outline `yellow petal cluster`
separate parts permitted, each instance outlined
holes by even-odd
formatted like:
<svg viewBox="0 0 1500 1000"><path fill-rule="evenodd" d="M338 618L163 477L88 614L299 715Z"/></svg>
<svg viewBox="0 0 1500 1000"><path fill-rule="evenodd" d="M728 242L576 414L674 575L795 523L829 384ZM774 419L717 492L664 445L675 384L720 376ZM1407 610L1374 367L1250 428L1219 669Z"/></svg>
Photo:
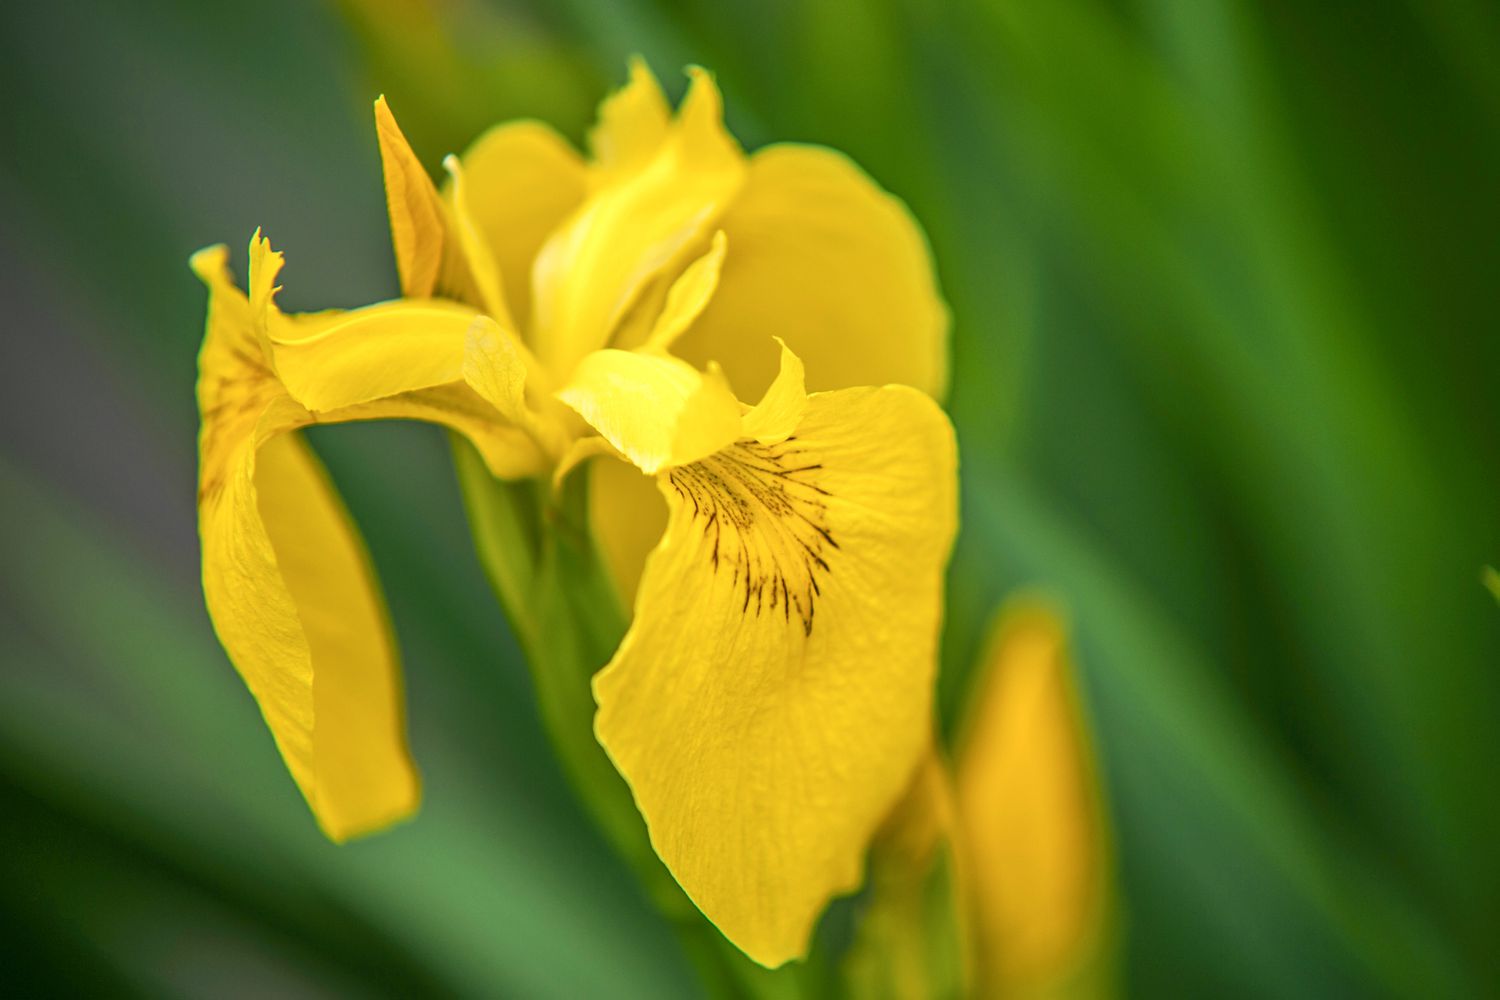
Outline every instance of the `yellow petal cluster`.
<svg viewBox="0 0 1500 1000"><path fill-rule="evenodd" d="M201 518L208 603L224 645L259 701L288 765L326 831L339 840L401 817L416 805L417 781L405 749L397 662L360 542L296 429L312 423L395 416L438 421L470 437L497 477L561 476L590 456L592 528L635 612L621 648L595 679L597 736L631 786L658 853L693 900L742 950L768 966L802 955L826 901L859 885L866 845L920 764L928 738L945 565L956 525L956 454L951 428L933 398L944 389L947 320L922 234L902 205L836 152L782 145L747 156L723 127L720 95L708 73L693 68L686 97L674 113L645 64L634 62L628 84L603 103L587 161L540 123L503 124L445 163L449 181L434 185L382 99L375 115L403 300L353 311L286 316L273 303L280 256L256 237L247 295L229 282L222 248L194 259L212 294L199 388L203 422Z"/></svg>

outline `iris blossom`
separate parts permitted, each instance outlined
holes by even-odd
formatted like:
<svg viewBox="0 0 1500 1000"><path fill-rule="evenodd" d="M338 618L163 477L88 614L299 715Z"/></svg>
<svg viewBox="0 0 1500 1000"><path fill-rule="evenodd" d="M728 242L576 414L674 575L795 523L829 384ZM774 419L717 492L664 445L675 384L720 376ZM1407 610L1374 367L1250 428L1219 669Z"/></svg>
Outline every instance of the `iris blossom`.
<svg viewBox="0 0 1500 1000"><path fill-rule="evenodd" d="M284 315L273 301L281 257L256 235L245 294L231 284L222 247L200 252L193 265L212 290L207 334L200 360L201 454L200 510L206 598L221 640L259 702L288 766L323 828L336 841L379 828L415 809L419 785L406 750L396 655L363 547L297 429L315 423L391 417L436 421L470 438L495 477L563 480L589 459L593 528L635 609L626 638L594 680L596 736L630 786L658 854L693 901L742 951L771 967L805 953L816 918L831 896L857 887L870 837L908 784L929 743L943 573L956 523L956 456L950 425L931 397L943 388L947 320L921 233L903 207L839 154L812 146L774 146L747 157L722 125L719 92L701 70L674 116L651 73L637 62L627 85L603 104L587 161L534 121L499 125L446 165L450 177L441 192L422 169L382 100L375 113L403 299L347 312Z"/></svg>

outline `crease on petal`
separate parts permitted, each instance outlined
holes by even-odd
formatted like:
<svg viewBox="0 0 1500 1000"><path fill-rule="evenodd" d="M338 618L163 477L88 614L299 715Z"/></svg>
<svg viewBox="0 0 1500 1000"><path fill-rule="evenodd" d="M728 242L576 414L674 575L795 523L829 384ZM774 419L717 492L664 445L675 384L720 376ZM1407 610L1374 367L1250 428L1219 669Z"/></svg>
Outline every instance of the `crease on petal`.
<svg viewBox="0 0 1500 1000"><path fill-rule="evenodd" d="M650 474L669 466L694 461L735 440L740 434L740 408L722 375L715 367L705 374L679 360L663 354L609 348L590 353L576 366L571 381L556 395L641 470Z"/></svg>
<svg viewBox="0 0 1500 1000"><path fill-rule="evenodd" d="M771 967L805 954L817 917L832 897L857 887L869 840L900 797L929 745L943 575L956 524L956 455L949 421L929 398L904 386L813 395L793 437L772 446L744 440L703 460L657 476L670 510L669 524L642 573L629 632L611 662L595 679L596 735L632 788L658 854L705 915L752 959Z"/></svg>
<svg viewBox="0 0 1500 1000"><path fill-rule="evenodd" d="M977 921L979 970L984 988L1006 995L1029 995L1052 988L1081 972L1101 945L1110 882L1108 840L1089 738L1073 676L1065 623L1054 605L1032 594L1010 600L998 614L982 658L958 743L956 792Z"/></svg>
<svg viewBox="0 0 1500 1000"><path fill-rule="evenodd" d="M310 798L321 826L335 842L382 828L416 811L421 785L408 751L400 664L386 614L364 546L320 464L297 434L278 434L264 442L257 453L254 480L256 506L275 555L275 569L295 610L304 641L290 643L285 653L305 655L311 667L315 780ZM276 589L274 579L262 580L261 599ZM252 530L243 522L237 530Z"/></svg>

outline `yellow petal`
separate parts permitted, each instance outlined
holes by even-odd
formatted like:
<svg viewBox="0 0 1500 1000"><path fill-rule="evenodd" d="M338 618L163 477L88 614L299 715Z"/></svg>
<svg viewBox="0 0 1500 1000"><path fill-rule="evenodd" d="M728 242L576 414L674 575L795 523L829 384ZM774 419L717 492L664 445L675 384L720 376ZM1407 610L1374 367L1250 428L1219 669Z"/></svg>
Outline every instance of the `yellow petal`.
<svg viewBox="0 0 1500 1000"><path fill-rule="evenodd" d="M290 396L260 350L258 327L295 326L302 318L280 316L271 300L280 257L258 238L252 246L253 290L259 309L232 283L223 246L194 254L191 266L210 289L207 332L199 361L200 452L199 513L205 596L219 638L258 702L291 773L326 833L337 841L377 829L413 811L419 796L418 780L406 750L398 663L375 583L360 541L316 460L294 431L313 422L405 417L442 423L470 436L496 475L534 475L546 465L529 438L461 383L440 385L314 414ZM308 318L312 325L343 321L336 313ZM329 370L348 368L339 357L331 357Z"/></svg>
<svg viewBox="0 0 1500 1000"><path fill-rule="evenodd" d="M533 269L533 343L540 359L562 379L584 355L607 344L616 327L641 289L686 249L702 239L738 189L744 172L743 155L722 126L720 96L709 75L694 69L692 83L677 117L637 169L603 172L596 177L597 187L539 251Z"/></svg>
<svg viewBox="0 0 1500 1000"><path fill-rule="evenodd" d="M487 313L505 327L514 329L515 325L507 304L499 269L486 239L475 221L470 202L470 195L461 162L456 156L448 155L442 163L450 178L448 192L453 228L467 263L480 304Z"/></svg>
<svg viewBox="0 0 1500 1000"><path fill-rule="evenodd" d="M561 455L566 449L567 437L565 426L556 414L534 406L528 396L528 386L541 393L545 388L544 373L515 335L488 317L479 316L471 323L468 330L463 368L463 378L477 394L491 404L508 421L528 434L540 452L553 457ZM556 402L548 400L545 405L560 411Z"/></svg>
<svg viewBox="0 0 1500 1000"><path fill-rule="evenodd" d="M499 479L511 480L537 476L546 471L552 462L532 436L523 429L500 419L493 406L464 384L458 383L425 389L336 411L319 417L322 422L386 419L412 419L438 424L463 434L474 445L491 473Z"/></svg>
<svg viewBox="0 0 1500 1000"><path fill-rule="evenodd" d="M967 842L972 896L977 907L981 982L991 994L1032 995L1076 972L1098 943L1108 881L1107 847L1087 733L1074 687L1064 627L1058 615L1042 602L1021 600L1001 613L982 663L959 744L957 789L960 820Z"/></svg>
<svg viewBox="0 0 1500 1000"><path fill-rule="evenodd" d="M721 373L712 365L706 374L665 354L604 349L588 355L577 365L572 380L557 395L643 472L654 473L665 467L697 461L735 440L740 435L740 409Z"/></svg>
<svg viewBox="0 0 1500 1000"><path fill-rule="evenodd" d="M707 304L714 292L727 247L724 234L721 230L714 235L709 251L690 264L670 287L662 310L645 345L655 350L666 350L691 324Z"/></svg>
<svg viewBox="0 0 1500 1000"><path fill-rule="evenodd" d="M419 160L415 156L382 95L375 103L375 119L384 177L391 230L403 295L418 298L440 296L479 304L459 240L452 232L448 209Z"/></svg>
<svg viewBox="0 0 1500 1000"><path fill-rule="evenodd" d="M584 198L587 184L586 170L578 154L549 127L538 122L524 121L502 124L484 133L460 158L465 182L463 204L457 204L457 188L450 189L456 216L472 227L481 238L501 284L502 295L512 322L504 325L520 333L531 328L531 274L533 262L546 238ZM476 276L482 265L475 263Z"/></svg>
<svg viewBox="0 0 1500 1000"><path fill-rule="evenodd" d="M658 477L671 509L670 523L641 580L631 628L611 663L595 678L596 734L632 788L658 853L691 898L728 938L757 961L773 967L805 953L816 918L831 897L858 885L866 844L909 782L929 740L943 572L956 523L955 451L950 425L932 400L907 387L850 390L811 397L794 437L774 446L745 442Z"/></svg>
<svg viewBox="0 0 1500 1000"><path fill-rule="evenodd" d="M254 340L249 302L229 281L221 249L195 255L194 266L211 289L208 329L200 359L199 399L201 411L199 509L205 597L220 640L258 702L290 771L326 833L336 841L374 830L410 813L419 801L418 779L406 751L398 662L363 549L311 452L290 431L313 417L283 392L258 356L242 349Z"/></svg>
<svg viewBox="0 0 1500 1000"><path fill-rule="evenodd" d="M292 317L273 315L271 341L277 374L291 395L310 410L326 412L419 389L461 381L466 333L476 314L470 307L442 299L407 299L344 312L336 311Z"/></svg>
<svg viewBox="0 0 1500 1000"><path fill-rule="evenodd" d="M277 701L289 719L307 708L300 685L284 685L285 665L302 661L311 667L313 782L303 787L323 829L336 841L384 827L417 809L420 784L407 750L402 686L398 659L364 549L312 452L292 434L269 438L257 455L254 480L259 515L275 554L275 568L301 626L302 642L289 632L277 648L249 651L250 644L270 633L265 615L279 608L275 624L282 624L285 606L274 575L240 579L236 573L226 581L236 588L256 588L260 613L244 619L239 597L230 604L239 612L215 616L221 634L247 626L240 666L248 679L257 673L262 707ZM254 534L243 500L232 503L224 530Z"/></svg>
<svg viewBox="0 0 1500 1000"><path fill-rule="evenodd" d="M464 356L461 368L463 377L467 384L511 422L521 426L531 418L526 398L526 389L531 367L524 347L511 332L487 317L475 317L466 331Z"/></svg>
<svg viewBox="0 0 1500 1000"><path fill-rule="evenodd" d="M588 499L590 529L623 607L633 607L641 574L648 556L660 539L667 524L667 505L654 480L626 461L603 460L590 463Z"/></svg>
<svg viewBox="0 0 1500 1000"><path fill-rule="evenodd" d="M590 469L589 514L591 530L615 587L626 607L633 603L637 585L648 554L656 544L668 520L664 500L649 478L623 462L597 462ZM740 436L767 444L784 439L793 432L807 405L801 361L783 344L781 373L758 405L742 416Z"/></svg>
<svg viewBox="0 0 1500 1000"><path fill-rule="evenodd" d="M768 444L781 440L792 434L806 409L807 399L804 383L805 372L803 363L778 336L777 341L781 346L781 366L779 374L758 404L743 416L743 436Z"/></svg>
<svg viewBox="0 0 1500 1000"><path fill-rule="evenodd" d="M629 63L630 78L626 85L606 98L600 105L597 125L590 131L589 141L600 183L640 170L657 151L667 134L670 118L670 108L658 82L642 58L634 55Z"/></svg>
<svg viewBox="0 0 1500 1000"><path fill-rule="evenodd" d="M751 156L745 185L717 224L726 232L730 249L714 297L673 350L692 363L719 359L741 397L753 397L769 385L776 372L776 359L765 343L767 333L778 333L805 362L809 389L820 390L860 385L907 384L940 398L946 382L948 314L937 287L930 254L921 230L903 204L884 191L842 154L818 147L779 144Z"/></svg>
<svg viewBox="0 0 1500 1000"><path fill-rule="evenodd" d="M536 475L549 465L546 447L540 447L533 427L514 423L462 382L469 328L479 317L471 307L447 300L404 300L347 312L335 310L310 314L282 314L274 303L275 281L283 259L258 232L251 245L250 302L243 307L244 322L270 334L263 337L273 360L278 386L315 414L309 418L324 423L379 419L415 419L442 424L470 438L494 475L505 480ZM215 273L205 278L223 302L246 302L227 275L222 251L215 247L202 265ZM526 364L535 365L523 348L519 348Z"/></svg>

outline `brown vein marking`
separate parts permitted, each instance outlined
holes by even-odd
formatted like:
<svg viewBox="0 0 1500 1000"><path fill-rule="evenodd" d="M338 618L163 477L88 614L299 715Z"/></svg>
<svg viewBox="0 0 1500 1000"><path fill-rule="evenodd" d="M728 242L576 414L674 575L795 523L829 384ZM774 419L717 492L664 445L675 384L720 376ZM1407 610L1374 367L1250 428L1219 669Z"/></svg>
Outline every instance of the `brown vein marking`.
<svg viewBox="0 0 1500 1000"><path fill-rule="evenodd" d="M757 616L779 610L786 622L795 614L807 636L812 632L816 602L831 571L829 560L839 547L827 525L827 491L812 482L820 468L792 438L771 446L743 440L706 459L671 470L668 480L691 508L693 519L701 524L714 572L728 571L742 596L741 612Z"/></svg>
<svg viewBox="0 0 1500 1000"><path fill-rule="evenodd" d="M220 356L203 374L200 389L201 408L199 504L214 503L222 493L227 473L225 465L227 443L254 423L260 413L281 389L279 383L260 357L236 345L221 349Z"/></svg>

